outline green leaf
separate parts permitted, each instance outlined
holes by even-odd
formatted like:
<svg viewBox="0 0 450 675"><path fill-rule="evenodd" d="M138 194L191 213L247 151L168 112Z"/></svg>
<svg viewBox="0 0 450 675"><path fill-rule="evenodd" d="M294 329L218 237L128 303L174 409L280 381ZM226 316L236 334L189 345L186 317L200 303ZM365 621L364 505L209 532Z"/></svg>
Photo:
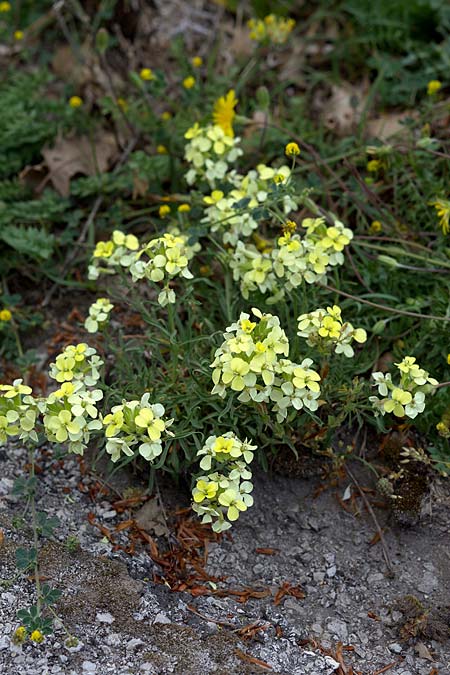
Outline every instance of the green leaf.
<svg viewBox="0 0 450 675"><path fill-rule="evenodd" d="M59 526L59 519L55 516L49 518L45 512L37 512L37 527L41 535L46 537L50 537L54 534L54 529Z"/></svg>
<svg viewBox="0 0 450 675"><path fill-rule="evenodd" d="M49 258L53 251L55 240L54 235L48 233L43 229L32 226L27 228L14 225L5 225L0 232L0 239L2 240L15 250L30 257L45 260Z"/></svg>
<svg viewBox="0 0 450 675"><path fill-rule="evenodd" d="M42 588L42 602L47 605L52 605L61 597L62 593L60 590L51 588L45 583Z"/></svg>
<svg viewBox="0 0 450 675"><path fill-rule="evenodd" d="M18 548L16 551L16 565L19 570L26 570L31 566L35 564L37 552L34 548L29 549L23 548Z"/></svg>

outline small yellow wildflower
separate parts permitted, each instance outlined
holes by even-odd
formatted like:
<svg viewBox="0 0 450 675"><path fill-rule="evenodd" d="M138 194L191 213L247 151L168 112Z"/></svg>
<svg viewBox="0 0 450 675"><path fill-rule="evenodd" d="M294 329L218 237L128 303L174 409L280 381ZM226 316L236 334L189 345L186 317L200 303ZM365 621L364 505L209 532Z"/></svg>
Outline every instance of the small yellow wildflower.
<svg viewBox="0 0 450 675"><path fill-rule="evenodd" d="M40 630L36 629L30 634L30 639L38 644L42 643L44 641L44 637L43 633Z"/></svg>
<svg viewBox="0 0 450 675"><path fill-rule="evenodd" d="M22 644L25 640L27 636L27 631L25 627L23 626L19 626L15 631L13 635L13 643L17 645L18 645Z"/></svg>
<svg viewBox="0 0 450 675"><path fill-rule="evenodd" d="M240 323L241 323L241 327L244 332L244 333L248 334L252 332L256 325L256 323L252 322L248 319L242 319Z"/></svg>
<svg viewBox="0 0 450 675"><path fill-rule="evenodd" d="M188 90L193 88L195 86L196 82L195 78L193 76L189 76L185 78L182 83L184 88Z"/></svg>
<svg viewBox="0 0 450 675"><path fill-rule="evenodd" d="M185 203L178 205L178 212L182 213L186 213L190 211L191 209L190 205L186 203Z"/></svg>
<svg viewBox="0 0 450 675"><path fill-rule="evenodd" d="M366 167L368 172L374 173L378 171L382 168L382 163L380 160L374 159L375 160L371 160L368 162Z"/></svg>
<svg viewBox="0 0 450 675"><path fill-rule="evenodd" d="M157 153L160 154L168 154L168 152L167 148L163 144L159 144L156 149Z"/></svg>
<svg viewBox="0 0 450 675"><path fill-rule="evenodd" d="M171 119L172 117L172 113L169 111L165 111L161 114L161 118L163 121L167 121Z"/></svg>
<svg viewBox="0 0 450 675"><path fill-rule="evenodd" d="M369 228L369 231L374 234L376 234L382 231L382 225L380 221L376 220L372 222Z"/></svg>
<svg viewBox="0 0 450 675"><path fill-rule="evenodd" d="M7 322L11 321L12 317L12 315L11 311L7 309L4 309L0 311L0 321L5 322Z"/></svg>
<svg viewBox="0 0 450 675"><path fill-rule="evenodd" d="M444 235L447 235L450 231L450 200L442 199L437 199L429 204L435 207L439 221L440 226Z"/></svg>
<svg viewBox="0 0 450 675"><path fill-rule="evenodd" d="M447 364L450 365L450 352L447 356Z"/></svg>
<svg viewBox="0 0 450 675"><path fill-rule="evenodd" d="M0 2L0 13L6 13L10 11L11 9L11 5L9 2L3 1L5 2Z"/></svg>
<svg viewBox="0 0 450 675"><path fill-rule="evenodd" d="M118 98L117 98L116 102L119 108L124 112L126 112L128 109L128 104L126 100L124 98L120 97Z"/></svg>
<svg viewBox="0 0 450 675"><path fill-rule="evenodd" d="M140 78L144 81L150 81L156 78L151 68L142 68L140 72Z"/></svg>
<svg viewBox="0 0 450 675"><path fill-rule="evenodd" d="M203 65L203 61L202 57L198 56L196 56L191 59L192 66L195 68L198 68L202 66Z"/></svg>
<svg viewBox="0 0 450 675"><path fill-rule="evenodd" d="M16 30L13 35L15 40L18 41L20 41L24 39L24 32L20 30Z"/></svg>
<svg viewBox="0 0 450 675"><path fill-rule="evenodd" d="M114 251L114 243L111 241L99 241L96 245L93 254L93 258L109 258Z"/></svg>
<svg viewBox="0 0 450 675"><path fill-rule="evenodd" d="M442 87L442 83L438 80L432 80L428 82L427 87L427 94L428 96L432 96L438 92Z"/></svg>
<svg viewBox="0 0 450 675"><path fill-rule="evenodd" d="M278 173L273 176L273 180L276 185L277 183L277 185L281 183L285 180L285 176L281 173Z"/></svg>
<svg viewBox="0 0 450 675"><path fill-rule="evenodd" d="M169 214L171 210L169 206L167 205L163 205L159 207L159 216L162 218Z"/></svg>
<svg viewBox="0 0 450 675"><path fill-rule="evenodd" d="M72 96L69 100L69 106L74 109L78 108L82 106L83 102L82 98L76 95Z"/></svg>
<svg viewBox="0 0 450 675"><path fill-rule="evenodd" d="M295 142L291 142L286 145L285 149L285 153L288 157L292 157L297 156L300 154L300 149L297 143Z"/></svg>
<svg viewBox="0 0 450 675"><path fill-rule="evenodd" d="M235 108L238 102L235 96L234 90L229 90L227 94L216 100L213 110L213 118L214 124L220 126L225 134L230 137L234 137L233 122L235 115Z"/></svg>

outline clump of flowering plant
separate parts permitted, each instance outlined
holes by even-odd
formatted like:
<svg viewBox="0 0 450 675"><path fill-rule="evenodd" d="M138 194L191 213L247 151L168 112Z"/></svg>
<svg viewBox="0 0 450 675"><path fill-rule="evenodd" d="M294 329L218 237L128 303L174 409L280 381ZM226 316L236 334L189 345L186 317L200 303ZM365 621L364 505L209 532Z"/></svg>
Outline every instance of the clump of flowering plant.
<svg viewBox="0 0 450 675"><path fill-rule="evenodd" d="M295 26L295 20L291 18L285 18L274 14L270 14L261 19L250 19L247 23L250 30L250 38L255 41L264 44L268 44L272 43L278 45L284 44Z"/></svg>
<svg viewBox="0 0 450 675"><path fill-rule="evenodd" d="M100 368L104 363L97 354L95 349L89 346L85 343L80 343L77 345L70 345L64 349L62 353L58 355L54 363L50 363L50 369L49 376L54 379L59 383L75 381L81 381L88 387L94 386L100 378Z"/></svg>
<svg viewBox="0 0 450 675"><path fill-rule="evenodd" d="M93 280L98 279L101 273L105 274L115 274L118 266L128 268L136 260L136 253L139 248L139 241L135 235L129 234L127 235L119 230L115 230L112 235L112 239L105 241L99 241L96 246L93 253L91 263L88 269L88 279Z"/></svg>
<svg viewBox="0 0 450 675"><path fill-rule="evenodd" d="M393 413L397 418L406 416L412 419L425 410L425 399L427 394L431 393L438 384L437 380L429 376L428 372L418 366L415 357L407 356L401 362L395 364L400 373L400 381L395 384L390 373L374 372L372 378L381 398L374 396L368 397L375 409L375 414Z"/></svg>
<svg viewBox="0 0 450 675"><path fill-rule="evenodd" d="M364 343L367 339L367 334L365 330L361 328L355 329L350 322L344 322L341 315L341 308L335 304L334 307L320 308L312 312L303 314L298 317L298 336L307 338L307 343L311 346L317 347L322 351L326 353L334 349L336 354L343 354L349 358L354 357L354 351L351 342Z"/></svg>
<svg viewBox="0 0 450 675"><path fill-rule="evenodd" d="M255 307L252 311L257 320L251 321L248 313L241 313L239 321L227 328L222 345L215 351L215 358L211 366L213 370L212 378L214 383L212 393L224 397L228 389L239 392L238 400L244 402L271 403L279 421L285 420L289 406L297 409L306 408L312 411L318 408L318 399L320 394L319 375L312 367L313 361L305 358L300 365L287 359L289 352L289 341L277 317L270 314L263 314Z"/></svg>
<svg viewBox="0 0 450 675"><path fill-rule="evenodd" d="M296 224L289 221L285 224L284 231L273 247L268 246L261 252L256 246L238 241L234 250L230 255L229 263L233 273L233 278L240 283L241 292L244 298L248 298L249 294L258 290L262 293L269 294L268 302L272 304L283 298L285 294L301 285L304 281L310 284L325 281L327 273L335 266L342 265L344 261L343 249L351 240L354 233L337 220L332 226L327 226L324 218L306 218L301 225L306 231L303 237L295 233Z"/></svg>
<svg viewBox="0 0 450 675"><path fill-rule="evenodd" d="M241 139L228 134L219 124L208 124L205 128L196 123L185 133L185 138L189 141L185 147L185 158L191 166L186 175L186 181L190 186L200 179L206 180L213 189L218 181L222 180L229 169L229 165L235 162L243 153L239 145Z"/></svg>
<svg viewBox="0 0 450 675"><path fill-rule="evenodd" d="M200 468L210 472L197 478L192 494L193 498L192 509L201 517L203 523L212 523L212 529L217 532L225 531L231 527L231 523L237 520L240 514L253 504L253 498L250 494L254 488L250 481L252 474L248 466L253 459L256 446L246 439L243 443L233 432L227 432L220 436L210 436L198 452L197 457L201 457Z"/></svg>
<svg viewBox="0 0 450 675"><path fill-rule="evenodd" d="M154 461L163 452L162 441L173 434L167 429L173 424L173 419L164 418L165 410L161 404L151 404L149 401L150 393L145 393L140 400L125 401L121 404L113 407L110 413L103 417L102 421L105 428L106 448L113 462L117 462L122 453L129 457L139 455L150 462Z"/></svg>
<svg viewBox="0 0 450 675"><path fill-rule="evenodd" d="M90 333L95 333L104 327L107 323L109 319L109 314L115 306L106 298L99 298L89 307L89 315L84 324L85 329Z"/></svg>
<svg viewBox="0 0 450 675"><path fill-rule="evenodd" d="M158 301L161 306L175 303L176 299L175 292L169 288L169 281L178 275L190 280L194 277L188 268L189 261L194 255L194 247L187 246L187 236L179 234L166 233L160 237L151 240L137 253L136 260L131 266L130 270L133 281L145 278L155 283L164 282L165 286L158 296Z"/></svg>

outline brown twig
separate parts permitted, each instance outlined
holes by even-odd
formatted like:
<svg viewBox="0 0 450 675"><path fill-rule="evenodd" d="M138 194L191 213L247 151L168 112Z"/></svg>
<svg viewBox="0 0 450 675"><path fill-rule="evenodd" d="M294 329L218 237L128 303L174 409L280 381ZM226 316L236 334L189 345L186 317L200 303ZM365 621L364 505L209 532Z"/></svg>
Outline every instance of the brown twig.
<svg viewBox="0 0 450 675"><path fill-rule="evenodd" d="M390 558L386 542L383 533L383 531L380 526L371 505L355 477L348 467L345 467L345 471L354 484L361 496L367 509L371 516L373 520L382 545L383 554L389 573L389 575L392 579L395 575Z"/></svg>

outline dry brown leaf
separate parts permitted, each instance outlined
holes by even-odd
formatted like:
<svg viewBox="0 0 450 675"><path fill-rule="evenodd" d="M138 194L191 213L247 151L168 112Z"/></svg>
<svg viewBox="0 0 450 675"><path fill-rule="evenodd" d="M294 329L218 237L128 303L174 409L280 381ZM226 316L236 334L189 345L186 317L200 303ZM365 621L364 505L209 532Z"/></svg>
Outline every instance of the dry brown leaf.
<svg viewBox="0 0 450 675"><path fill-rule="evenodd" d="M41 151L49 171L49 178L55 188L61 196L68 196L70 192L70 179L77 174L91 176L105 172L116 154L117 148L115 139L112 134L106 132L96 135L92 142L86 136L69 138L58 138L53 148L46 147Z"/></svg>
<svg viewBox="0 0 450 675"><path fill-rule="evenodd" d="M152 532L157 536L168 536L169 532L165 521L161 506L156 498L153 498L146 502L135 514L135 521L138 527L148 532Z"/></svg>
<svg viewBox="0 0 450 675"><path fill-rule="evenodd" d="M418 642L415 646L415 650L418 654L419 658L425 659L430 661L434 661L434 660L429 650L426 645L422 642Z"/></svg>
<svg viewBox="0 0 450 675"><path fill-rule="evenodd" d="M414 112L410 111L399 113L384 113L376 119L373 119L368 122L366 128L366 133L368 136L377 138L383 141L388 139L394 135L401 132L405 133L408 129L401 123L408 118L415 118L416 116Z"/></svg>
<svg viewBox="0 0 450 675"><path fill-rule="evenodd" d="M321 116L325 126L339 136L344 136L352 133L360 120L361 114L364 107L367 96L367 86L364 81L358 86L354 86L348 83L344 82L339 86L332 86L331 91L331 96L325 101L316 101L317 107L321 108Z"/></svg>

